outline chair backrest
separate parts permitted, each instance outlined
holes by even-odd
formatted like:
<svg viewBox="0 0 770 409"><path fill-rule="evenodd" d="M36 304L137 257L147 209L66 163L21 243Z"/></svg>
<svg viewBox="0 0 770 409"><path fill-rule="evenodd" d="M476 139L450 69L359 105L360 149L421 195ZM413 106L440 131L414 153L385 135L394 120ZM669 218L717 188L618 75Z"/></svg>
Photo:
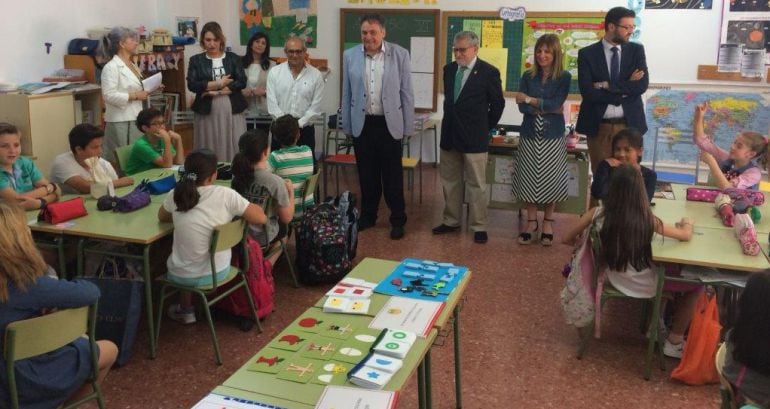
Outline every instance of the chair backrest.
<svg viewBox="0 0 770 409"><path fill-rule="evenodd" d="M60 348L70 343L84 334L88 334L91 346L92 374L92 380L97 379L98 361L96 346L93 336L95 331L96 303L92 305L71 309L59 310L53 313L37 317L10 323L6 328L5 334L4 353L9 390L13 408L18 407L18 398L16 388L14 365L16 361L40 355Z"/></svg>
<svg viewBox="0 0 770 409"><path fill-rule="evenodd" d="M302 201L301 205L304 213L305 208L305 204L309 198L313 195L316 190L318 182L319 176L319 171L306 179L303 186L301 198Z"/></svg>
<svg viewBox="0 0 770 409"><path fill-rule="evenodd" d="M133 144L122 146L115 148L114 155L119 172L125 174L124 170L129 160Z"/></svg>
<svg viewBox="0 0 770 409"><path fill-rule="evenodd" d="M227 250L240 244L244 247L242 253L242 259L241 270L248 270L248 256L246 253L245 244L246 222L242 219L238 219L228 223L215 227L211 238L209 250L210 256L210 264L212 275L212 287L216 290L217 284L215 254L220 251Z"/></svg>
<svg viewBox="0 0 770 409"><path fill-rule="evenodd" d="M722 400L720 408L723 409L736 409L735 395L732 384L724 377L722 371L724 364L727 351L726 343L722 343L715 356L715 365L720 381L720 393Z"/></svg>

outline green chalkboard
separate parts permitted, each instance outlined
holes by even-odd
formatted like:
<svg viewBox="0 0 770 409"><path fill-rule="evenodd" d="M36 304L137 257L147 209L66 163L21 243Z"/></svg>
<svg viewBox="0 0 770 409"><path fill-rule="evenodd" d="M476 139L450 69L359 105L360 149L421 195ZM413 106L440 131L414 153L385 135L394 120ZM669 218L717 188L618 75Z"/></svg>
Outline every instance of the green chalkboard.
<svg viewBox="0 0 770 409"><path fill-rule="evenodd" d="M469 11L460 12L443 12L442 38L444 43L442 47L443 53L442 64L451 63L453 59L452 51L454 35L463 30L476 31L481 40L480 57L498 67L504 79L503 89L507 97L518 90L520 78L532 62L534 43L542 33L554 33L558 35L562 43L564 69L570 71L573 80L570 87L570 94L579 94L577 79L577 51L584 46L598 41L603 33L603 12L573 12L567 13L557 12L527 13L525 20L508 21L501 19L497 12ZM496 34L495 39L503 38L501 42L488 48L484 25L494 21L498 26L497 31L502 27L502 35ZM494 53L494 48L504 48L506 53ZM485 52L491 57L486 58Z"/></svg>
<svg viewBox="0 0 770 409"><path fill-rule="evenodd" d="M436 9L348 9L342 8L340 12L340 67L342 67L342 54L347 49L361 44L361 33L359 20L361 16L368 13L377 12L385 18L386 35L385 40L399 45L410 51L412 62L413 83L415 90L415 110L421 112L435 112L437 104L439 56L440 45L439 36L440 10ZM413 50L413 44L421 46Z"/></svg>

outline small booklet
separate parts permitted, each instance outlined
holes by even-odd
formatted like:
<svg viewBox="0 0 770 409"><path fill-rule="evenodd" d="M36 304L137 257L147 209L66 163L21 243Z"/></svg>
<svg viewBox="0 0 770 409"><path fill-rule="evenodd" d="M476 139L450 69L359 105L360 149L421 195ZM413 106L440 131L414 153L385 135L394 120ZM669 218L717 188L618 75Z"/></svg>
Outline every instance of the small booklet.
<svg viewBox="0 0 770 409"><path fill-rule="evenodd" d="M370 306L370 299L353 299L342 297L329 296L326 301L323 308L323 312L334 313L363 314L367 314Z"/></svg>
<svg viewBox="0 0 770 409"><path fill-rule="evenodd" d="M414 333L421 337L425 337L429 333L437 319L443 310L446 303L394 296L392 296L376 315L369 324L369 327L375 329L382 329L386 328L403 330L409 332Z"/></svg>
<svg viewBox="0 0 770 409"><path fill-rule="evenodd" d="M261 409L265 408L280 409L286 409L286 408L251 400L222 395L214 393L210 393L195 405L192 409Z"/></svg>
<svg viewBox="0 0 770 409"><path fill-rule="evenodd" d="M353 387L337 386L327 386L323 392L314 409L362 409L366 408L389 409L395 409L398 401L398 392L392 391L379 391L362 389Z"/></svg>
<svg viewBox="0 0 770 409"><path fill-rule="evenodd" d="M380 390L389 382L393 375L394 374L367 365L363 365L357 369L354 369L349 378L350 382L358 386L368 389L373 389Z"/></svg>
<svg viewBox="0 0 770 409"><path fill-rule="evenodd" d="M373 347L373 351L380 354L400 359L404 359L416 340L417 336L411 332L403 330L394 330L388 329L386 333L381 338L379 342Z"/></svg>

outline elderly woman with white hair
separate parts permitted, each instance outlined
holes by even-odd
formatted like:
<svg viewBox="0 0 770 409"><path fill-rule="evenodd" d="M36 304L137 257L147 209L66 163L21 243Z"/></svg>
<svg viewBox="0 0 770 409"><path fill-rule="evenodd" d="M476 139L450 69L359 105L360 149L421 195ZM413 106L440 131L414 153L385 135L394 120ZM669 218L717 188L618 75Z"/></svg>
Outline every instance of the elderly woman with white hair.
<svg viewBox="0 0 770 409"><path fill-rule="evenodd" d="M105 114L104 119L106 123L103 150L103 156L108 159L112 159L115 149L121 146L129 145L142 136L142 132L136 127L135 122L137 115L143 108L142 101L147 100L149 93L142 88L142 72L131 59L136 53L138 42L138 35L134 30L123 27L115 27L102 39L102 51L109 60L102 70L101 81L102 92L105 103Z"/></svg>

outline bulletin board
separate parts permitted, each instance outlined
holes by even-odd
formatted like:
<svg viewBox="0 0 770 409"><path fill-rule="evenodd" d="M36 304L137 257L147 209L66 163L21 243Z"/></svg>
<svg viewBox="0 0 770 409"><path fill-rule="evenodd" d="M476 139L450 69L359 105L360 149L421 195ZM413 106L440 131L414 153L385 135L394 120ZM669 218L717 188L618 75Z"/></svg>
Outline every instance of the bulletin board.
<svg viewBox="0 0 770 409"><path fill-rule="evenodd" d="M440 9L376 9L386 20L386 33L385 40L399 45L410 51L412 78L415 97L415 112L435 112L437 107L438 77L436 71L439 66L438 51L440 47L439 37ZM340 68L343 64L343 52L350 48L361 44L360 17L372 10L352 9L342 8L340 14Z"/></svg>
<svg viewBox="0 0 770 409"><path fill-rule="evenodd" d="M533 63L535 41L541 34L554 33L560 37L562 48L565 54L563 59L564 69L572 73L572 82L570 86L570 94L579 94L577 78L577 57L579 49L600 40L604 34L604 12L528 12L524 20L508 21L500 18L498 12L469 11L443 12L442 37L445 41L442 58L443 63L451 63L453 59L452 51L454 34L465 30L477 32L480 40L479 58L495 66L500 70L505 95L510 97L518 90L520 77Z"/></svg>

